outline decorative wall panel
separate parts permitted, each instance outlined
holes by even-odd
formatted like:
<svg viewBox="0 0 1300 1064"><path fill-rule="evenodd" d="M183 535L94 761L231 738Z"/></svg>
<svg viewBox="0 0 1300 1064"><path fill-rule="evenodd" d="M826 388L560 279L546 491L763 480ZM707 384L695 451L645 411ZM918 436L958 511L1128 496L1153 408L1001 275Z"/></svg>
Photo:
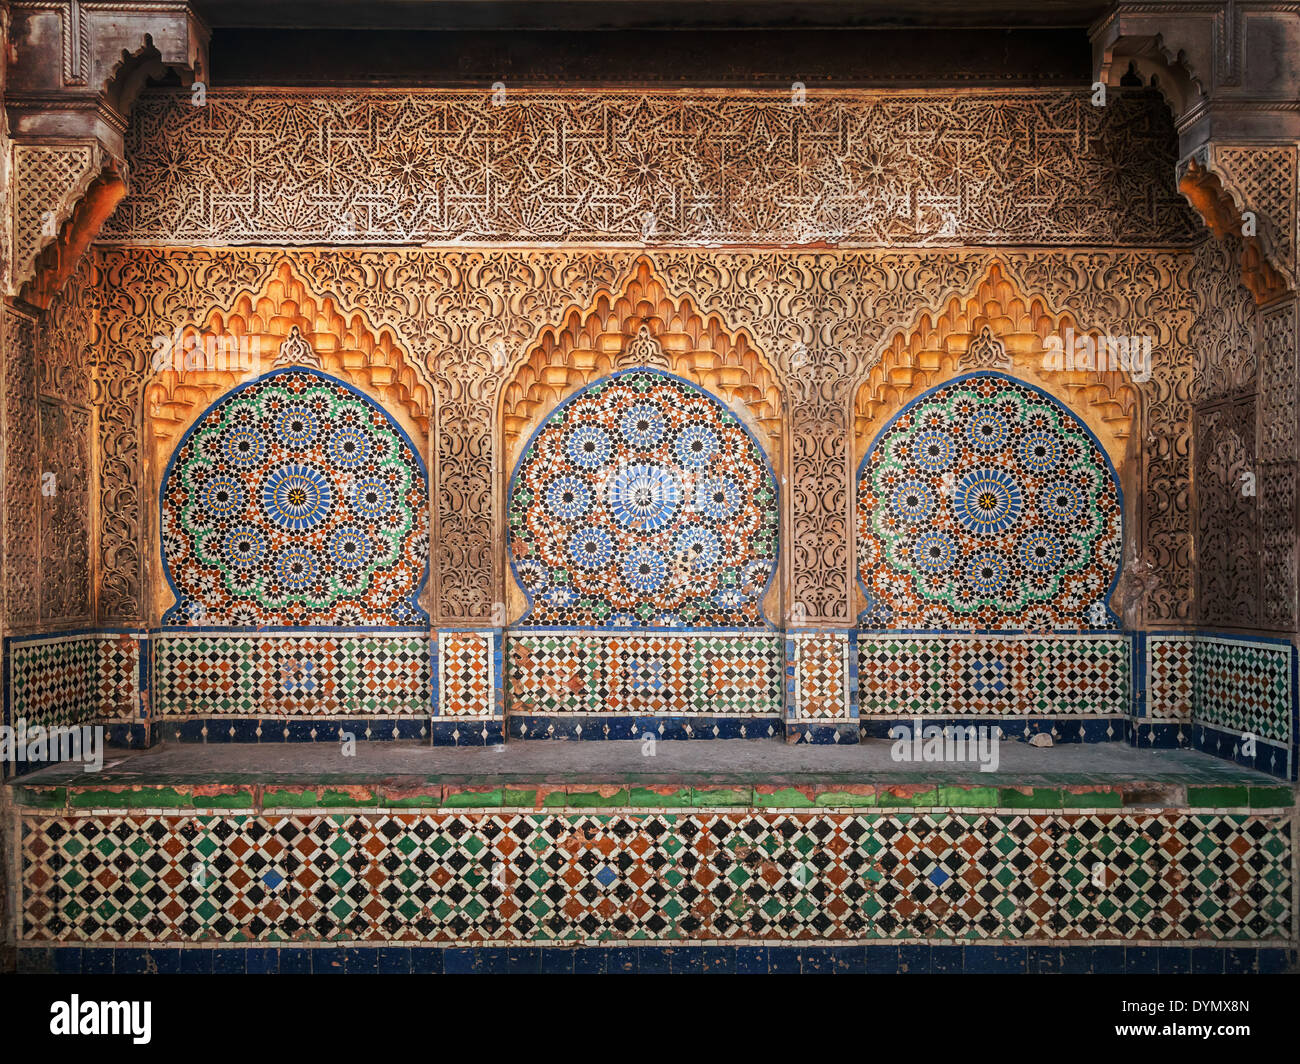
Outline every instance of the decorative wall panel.
<svg viewBox="0 0 1300 1064"><path fill-rule="evenodd" d="M849 662L852 649L849 633L818 633L793 633L789 639L794 674L788 715L790 720L845 720L852 719L855 700L853 686L854 673Z"/></svg>
<svg viewBox="0 0 1300 1064"><path fill-rule="evenodd" d="M858 634L859 710L861 717L922 715L1055 716L1120 716L1130 713L1131 679L1129 638L1118 635L990 636L869 633Z"/></svg>
<svg viewBox="0 0 1300 1064"><path fill-rule="evenodd" d="M91 545L90 480L94 470L91 454L91 410L43 396L39 402L41 558L41 617L44 622L88 621L91 615L90 558Z"/></svg>
<svg viewBox="0 0 1300 1064"><path fill-rule="evenodd" d="M136 634L115 632L80 632L12 638L6 644L7 690L7 724L25 719L29 726L82 724L94 721L132 721L141 717L141 642Z"/></svg>
<svg viewBox="0 0 1300 1064"><path fill-rule="evenodd" d="M1258 622L1259 610L1258 480L1255 442L1256 418L1254 394L1197 407L1194 420L1196 439L1195 461L1197 556L1197 618L1200 624L1210 626L1254 627Z"/></svg>
<svg viewBox="0 0 1300 1064"><path fill-rule="evenodd" d="M1240 733L1249 733L1288 748L1294 743L1295 683L1294 649L1290 644L1277 641L1198 635L1195 642L1195 686L1194 717L1198 721Z"/></svg>
<svg viewBox="0 0 1300 1064"><path fill-rule="evenodd" d="M1293 922L1290 823L1286 816L1241 812L1041 812L999 811L891 813L651 812L624 814L477 812L306 812L287 815L220 813L59 817L32 811L20 819L19 941L33 943L380 941L411 943L693 941L1033 940L1212 941L1288 940Z"/></svg>
<svg viewBox="0 0 1300 1064"><path fill-rule="evenodd" d="M40 590L39 585L39 434L31 430L39 423L35 383L36 357L33 322L25 316L5 308L4 397L4 566L5 614L9 626L31 625L39 621Z"/></svg>
<svg viewBox="0 0 1300 1064"><path fill-rule="evenodd" d="M526 449L512 479L508 518L512 569L530 604L520 624L625 627L755 627L763 624L762 599L775 570L780 522L777 486L764 455L733 413L686 381L660 373L635 369L590 386L552 413Z"/></svg>
<svg viewBox="0 0 1300 1064"><path fill-rule="evenodd" d="M1000 628L1054 629L1111 627L1115 621L1106 604L1120 565L1122 515L1117 482L1107 457L1083 424L1046 394L999 374L977 374L946 384L908 405L873 443L859 470L857 514L859 571L868 603L860 621L864 627L913 629Z"/></svg>
<svg viewBox="0 0 1300 1064"><path fill-rule="evenodd" d="M423 464L400 429L381 409L342 383L303 369L269 374L225 397L199 420L177 449L162 489L162 527L165 566L177 600L164 619L167 623L257 625L360 625L411 624L428 618L417 602L428 558L427 484Z"/></svg>
<svg viewBox="0 0 1300 1064"><path fill-rule="evenodd" d="M437 716L452 718L489 718L502 716L503 711L500 633L489 631L437 632Z"/></svg>
<svg viewBox="0 0 1300 1064"><path fill-rule="evenodd" d="M1205 309L1190 283L1192 252L936 250L923 252L656 251L645 257L674 300L687 293L702 316L713 316L775 363L788 399L789 607L801 606L807 623L846 628L860 608L849 595L855 571L850 513L851 400L855 390L895 331L911 331L928 308L945 305L953 293L974 292L997 263L1014 291L1037 294L1045 307L1067 310L1082 330L1156 338L1151 380L1141 384L1144 440L1137 459L1140 548L1156 580L1142 604L1147 620L1186 620L1191 606L1191 525L1189 509L1191 330ZM247 292L262 292L285 263L344 316L357 314L398 336L437 384L437 413L431 445L436 491L431 607L440 627L489 624L505 585L500 442L495 431L503 366L521 364L540 336L575 307L591 307L600 292L620 292L637 272L638 255L628 250L235 250L130 248L98 251L102 341L98 348L100 452L100 600L106 622L138 616L143 609L142 558L149 548L141 499L140 385L153 338L207 317L194 307L231 307Z"/></svg>
<svg viewBox="0 0 1300 1064"><path fill-rule="evenodd" d="M615 635L566 631L538 631L507 635L508 715L529 714L737 715L781 717L783 710L784 639L777 634L668 632L651 635Z"/></svg>
<svg viewBox="0 0 1300 1064"><path fill-rule="evenodd" d="M1196 637L1190 634L1152 633L1145 637L1146 715L1152 718L1190 721L1194 712L1196 673Z"/></svg>
<svg viewBox="0 0 1300 1064"><path fill-rule="evenodd" d="M410 631L294 632L263 632L255 634L231 632L162 633L154 638L153 711L157 717L312 717L427 716L430 712L431 671L428 632Z"/></svg>
<svg viewBox="0 0 1300 1064"><path fill-rule="evenodd" d="M127 140L133 188L106 226L108 237L150 243L419 243L463 240L620 241L804 244L820 241L898 246L921 244L1146 244L1193 239L1200 227L1174 188L1175 138L1165 109L1155 93L1123 94L1096 108L1085 91L1047 90L966 94L840 92L793 107L789 92L729 92L725 95L621 92L528 93L495 107L490 92L376 91L354 93L261 89L255 93L210 89L205 107L192 107L188 92L147 94L136 103Z"/></svg>

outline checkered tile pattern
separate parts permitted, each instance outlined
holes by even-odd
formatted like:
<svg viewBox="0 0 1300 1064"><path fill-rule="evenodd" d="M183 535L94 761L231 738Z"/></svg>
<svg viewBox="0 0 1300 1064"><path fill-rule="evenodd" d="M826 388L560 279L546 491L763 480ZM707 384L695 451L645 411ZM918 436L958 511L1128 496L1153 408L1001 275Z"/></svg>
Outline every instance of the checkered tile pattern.
<svg viewBox="0 0 1300 1064"><path fill-rule="evenodd" d="M25 720L29 727L39 725L45 727L85 723L95 718L98 711L97 640L89 634L9 643L9 722Z"/></svg>
<svg viewBox="0 0 1300 1064"><path fill-rule="evenodd" d="M419 633L378 635L371 633L335 633L315 635L241 634L164 634L155 640L154 707L160 716L252 716L269 713L297 716L326 716L344 714L427 715L431 669L428 639Z"/></svg>
<svg viewBox="0 0 1300 1064"><path fill-rule="evenodd" d="M889 636L864 633L858 637L860 712L862 716L887 716L932 713L991 716L1043 715L1123 715L1129 712L1131 676L1128 640L1118 636L1000 636L984 638L967 636Z"/></svg>
<svg viewBox="0 0 1300 1064"><path fill-rule="evenodd" d="M145 710L140 697L140 668L141 646L139 637L131 634L100 633L96 638L96 698L100 719L135 720L144 715Z"/></svg>
<svg viewBox="0 0 1300 1064"><path fill-rule="evenodd" d="M1146 639L1146 674L1147 678L1146 711L1148 717L1175 720L1191 720L1193 713L1195 668L1194 637L1189 635L1163 635L1151 634Z"/></svg>
<svg viewBox="0 0 1300 1064"><path fill-rule="evenodd" d="M496 653L493 632L440 632L438 636L439 716L467 718L492 717L499 715L495 694L496 680Z"/></svg>
<svg viewBox="0 0 1300 1064"><path fill-rule="evenodd" d="M803 633L791 636L794 652L794 671L795 681L791 710L791 719L850 719L849 680L849 637L843 633Z"/></svg>
<svg viewBox="0 0 1300 1064"><path fill-rule="evenodd" d="M21 939L26 942L386 941L455 942L569 942L635 940L861 940L874 939L1214 941L1287 939L1292 926L1289 822L1286 817L1248 813L1116 812L1037 814L1012 811L885 813L641 813L634 815L466 813L239 815L109 815L71 818L26 813L21 827Z"/></svg>
<svg viewBox="0 0 1300 1064"><path fill-rule="evenodd" d="M532 632L508 638L508 681L512 713L580 713L781 715L784 644L780 636L733 634L610 635L566 632Z"/></svg>
<svg viewBox="0 0 1300 1064"><path fill-rule="evenodd" d="M1289 645L1199 636L1195 643L1195 717L1197 721L1235 731L1250 732L1261 738L1289 745L1292 741L1291 726L1293 680L1293 654Z"/></svg>

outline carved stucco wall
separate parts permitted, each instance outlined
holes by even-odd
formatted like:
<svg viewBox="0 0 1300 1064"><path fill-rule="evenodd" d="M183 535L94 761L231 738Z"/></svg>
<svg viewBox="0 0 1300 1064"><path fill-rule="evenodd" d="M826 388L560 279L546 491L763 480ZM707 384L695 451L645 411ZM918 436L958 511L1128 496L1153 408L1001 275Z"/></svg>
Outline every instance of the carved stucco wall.
<svg viewBox="0 0 1300 1064"><path fill-rule="evenodd" d="M374 329L387 329L436 385L429 454L434 502L432 601L435 623L488 623L506 585L502 544L505 463L497 421L505 365L522 365L545 331L561 325L572 306L594 306L600 292L620 291L644 264L674 300L685 298L734 334L742 331L774 368L787 399L784 459L788 549L782 551L788 603L801 603L809 621L849 625L861 605L853 597L852 505L853 397L895 333L913 331L921 317L978 288L995 266L1027 305L1035 301L1104 333L1155 336L1153 377L1140 386L1143 423L1135 458L1144 551L1159 577L1144 606L1147 621L1185 621L1191 592L1188 492L1191 336L1200 306L1189 282L1193 253L1176 251L930 252L635 251L233 250L104 247L95 258L103 311L98 359L101 472L101 589L104 623L141 618L152 546L140 500L145 418L141 394L154 335L170 335L268 285L287 268L314 300L330 300L344 317L360 313Z"/></svg>
<svg viewBox="0 0 1300 1064"><path fill-rule="evenodd" d="M1194 461L1196 552L1196 621L1210 627L1293 631L1296 623L1297 429L1297 324L1294 298L1258 307L1243 279L1240 238L1230 232L1197 248L1192 275L1202 308L1194 327Z"/></svg>
<svg viewBox="0 0 1300 1064"><path fill-rule="evenodd" d="M1164 106L1152 92L1114 93L1107 108L1092 107L1085 92L834 93L795 108L779 94L520 93L498 109L484 93L210 91L206 108L190 107L188 94L151 93L136 107L128 137L133 189L110 221L93 262L101 311L98 350L101 623L149 618L158 562L141 489L162 445L148 409L161 398L169 439L201 406L180 381L158 381L141 401L152 338L179 330L242 329L276 282L288 309L274 316L277 337L291 320L361 322L367 336L387 336L394 364L405 359L412 403L400 416L427 422L434 515L429 608L435 624L488 624L505 595L503 486L514 450L549 408L591 378L635 314L613 311L620 293L641 282L674 308L662 327L691 335L692 355L721 381L743 369L762 393L782 396L778 474L783 482L782 604L811 623L850 626L862 605L853 581L852 468L865 446L855 398L878 364L900 374L889 353L991 284L1028 315L1098 333L1154 338L1153 377L1135 388L1116 381L1083 382L1075 407L1095 427L1124 478L1138 553L1152 573L1133 622L1180 623L1192 618L1191 434L1194 362L1210 291L1192 273L1214 250L1173 183L1173 136ZM730 369L705 333L741 337L746 349ZM499 241L533 247L399 248L395 244ZM839 245L823 251L789 247L808 240ZM771 416L731 402L753 424ZM209 402L221 381L198 382ZM681 246L728 242L747 250ZM599 240L601 249L552 245Z"/></svg>
<svg viewBox="0 0 1300 1064"><path fill-rule="evenodd" d="M95 474L91 365L95 340L95 270L91 262L83 262L46 313L36 318L7 307L5 315L4 404L4 557L5 617L10 630L83 626L92 622L92 497Z"/></svg>
<svg viewBox="0 0 1300 1064"><path fill-rule="evenodd" d="M385 244L464 240L802 244L817 242L882 246L1188 244L1201 228L1174 187L1175 140L1167 109L1154 91L1112 92L1105 107L1093 107L1088 91L842 92L811 95L797 107L788 93L511 92L498 107L489 92L263 90L209 90L205 107L192 107L188 93L149 93L136 104L126 139L133 187L104 229L107 239L140 243Z"/></svg>

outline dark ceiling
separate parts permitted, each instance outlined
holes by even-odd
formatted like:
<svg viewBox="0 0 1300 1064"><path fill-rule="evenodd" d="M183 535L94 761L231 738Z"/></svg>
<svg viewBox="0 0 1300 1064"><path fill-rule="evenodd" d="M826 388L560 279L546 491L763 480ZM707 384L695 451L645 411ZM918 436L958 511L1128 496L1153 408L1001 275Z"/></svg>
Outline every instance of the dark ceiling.
<svg viewBox="0 0 1300 1064"><path fill-rule="evenodd" d="M981 2L977 0L726 0L446 0L197 0L197 8L213 28L242 27L365 29L598 29L604 28L937 26L958 27L1087 27L1109 6L1096 0L1033 0Z"/></svg>
<svg viewBox="0 0 1300 1064"><path fill-rule="evenodd" d="M980 3L969 0L914 0L910 3L852 0L512 0L196 0L213 30L210 53L212 82L230 85L480 86L498 81L553 87L650 84L671 87L768 87L800 81L810 87L1077 85L1090 83L1091 52L1086 28L1108 5L1067 0Z"/></svg>

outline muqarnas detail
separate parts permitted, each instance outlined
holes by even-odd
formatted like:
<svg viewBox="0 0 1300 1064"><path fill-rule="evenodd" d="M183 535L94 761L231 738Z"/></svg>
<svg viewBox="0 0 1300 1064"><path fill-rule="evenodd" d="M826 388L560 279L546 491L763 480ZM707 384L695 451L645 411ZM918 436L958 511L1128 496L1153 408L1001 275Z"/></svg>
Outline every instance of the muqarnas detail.
<svg viewBox="0 0 1300 1064"><path fill-rule="evenodd" d="M775 566L779 527L777 485L761 450L736 417L705 392L678 378L654 371L631 370L589 386L551 414L524 451L512 481L509 513L512 565L532 604L522 623L536 625L639 627L751 627L763 624L761 601Z"/></svg>
<svg viewBox="0 0 1300 1064"><path fill-rule="evenodd" d="M164 619L173 624L384 625L422 623L427 617L416 601L428 563L428 488L424 468L406 437L380 408L339 381L309 371L291 370L268 375L230 393L202 416L175 453L162 488L161 523L165 563L177 600Z"/></svg>
<svg viewBox="0 0 1300 1064"><path fill-rule="evenodd" d="M910 403L871 445L859 472L857 513L859 572L869 603L860 620L864 627L912 629L1095 629L1115 626L1106 602L1120 563L1122 511L1118 487L1107 457L1085 427L1066 408L1037 390L998 374L978 374L951 381Z"/></svg>

